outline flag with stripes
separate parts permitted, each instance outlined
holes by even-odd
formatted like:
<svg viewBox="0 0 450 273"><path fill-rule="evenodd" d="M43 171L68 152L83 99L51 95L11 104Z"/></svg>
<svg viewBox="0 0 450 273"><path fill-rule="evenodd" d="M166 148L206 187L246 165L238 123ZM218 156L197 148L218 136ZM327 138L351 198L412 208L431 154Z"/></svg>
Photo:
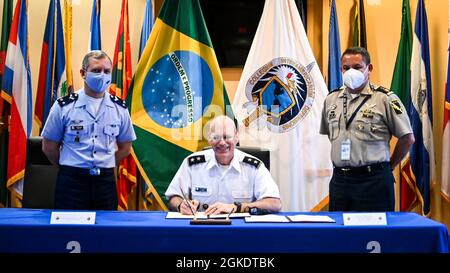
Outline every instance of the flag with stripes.
<svg viewBox="0 0 450 273"><path fill-rule="evenodd" d="M411 64L411 86L408 112L412 126L415 142L411 147L409 151L409 159L406 164L402 164L402 178L408 182L414 190L418 197L418 203L421 205L422 215L428 215L430 211L430 185L435 179L435 164L433 140L432 127L432 95L431 76L429 46L427 17L424 0L418 0L413 38Z"/></svg>
<svg viewBox="0 0 450 273"><path fill-rule="evenodd" d="M129 89L132 78L131 51L130 42L129 27L128 4L128 0L122 0L121 16L120 19L114 54L112 76L110 89L110 93L115 95L125 100ZM136 165L131 154L119 163L117 188L118 194L118 210L128 210L128 197L136 183Z"/></svg>
<svg viewBox="0 0 450 273"><path fill-rule="evenodd" d="M42 47L38 84L35 107L35 118L41 130L44 125L51 107L58 97L65 96L68 92L67 88L66 75L65 49L64 44L64 37L62 20L61 9L59 0L51 0L49 5Z"/></svg>
<svg viewBox="0 0 450 273"><path fill-rule="evenodd" d="M8 152L8 133L10 110L9 104L5 102L1 94L1 89L0 91L0 207L4 207L8 206L7 172ZM13 0L7 0L3 2L2 22L2 26L0 48L0 88L2 85L2 80L4 72L8 42L12 19L13 11Z"/></svg>
<svg viewBox="0 0 450 273"><path fill-rule="evenodd" d="M449 17L448 38L449 43L448 58L447 77L445 89L445 93L444 110L443 134L442 141L443 139L442 158L442 170L441 187L441 191L442 195L447 202L450 202L450 140L450 51L450 19Z"/></svg>
<svg viewBox="0 0 450 273"><path fill-rule="evenodd" d="M11 206L16 207L21 207L21 203L23 190L23 180L25 171L27 139L30 136L32 127L32 116L31 112L32 106L32 97L31 78L28 49L28 25L27 0L18 0L15 7L13 21L11 27L2 84L2 97L10 103L11 114L9 139L14 139L14 141L9 141L8 156L7 185L11 193Z"/></svg>
<svg viewBox="0 0 450 273"><path fill-rule="evenodd" d="M398 95L408 112L409 110L410 87L411 71L411 61L413 37L410 10L410 0L403 0L402 7L402 13L401 34L393 76L391 85L391 89ZM416 203L418 199L414 185L403 176L400 167L400 211L410 211ZM401 166L406 164L407 166L409 159L409 154L402 160Z"/></svg>

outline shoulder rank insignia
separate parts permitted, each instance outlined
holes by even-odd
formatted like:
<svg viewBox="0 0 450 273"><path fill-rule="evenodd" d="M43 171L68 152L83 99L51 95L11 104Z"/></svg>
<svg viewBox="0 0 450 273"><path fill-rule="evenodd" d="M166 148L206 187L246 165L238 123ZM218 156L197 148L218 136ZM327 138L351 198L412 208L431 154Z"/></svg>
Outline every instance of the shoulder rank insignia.
<svg viewBox="0 0 450 273"><path fill-rule="evenodd" d="M402 108L401 107L400 102L396 99L391 101L390 100L390 105L393 110L394 110L396 114L402 114L403 112Z"/></svg>
<svg viewBox="0 0 450 273"><path fill-rule="evenodd" d="M193 166L193 165L206 162L206 159L204 155L196 155L188 157L188 164L189 166Z"/></svg>
<svg viewBox="0 0 450 273"><path fill-rule="evenodd" d="M378 91L383 93L389 96L394 93L393 92L393 91L390 90L384 87L380 86L377 87L373 89L376 91Z"/></svg>
<svg viewBox="0 0 450 273"><path fill-rule="evenodd" d="M127 107L126 102L119 98L119 97L112 95L110 95L111 100L115 103L126 109Z"/></svg>
<svg viewBox="0 0 450 273"><path fill-rule="evenodd" d="M261 166L261 162L260 160L253 157L245 156L243 160L243 162L251 165L255 167L255 168L259 168L260 164Z"/></svg>
<svg viewBox="0 0 450 273"><path fill-rule="evenodd" d="M71 103L76 101L78 98L78 94L76 93L72 93L66 96L58 98L57 100L58 104L62 107L63 107Z"/></svg>

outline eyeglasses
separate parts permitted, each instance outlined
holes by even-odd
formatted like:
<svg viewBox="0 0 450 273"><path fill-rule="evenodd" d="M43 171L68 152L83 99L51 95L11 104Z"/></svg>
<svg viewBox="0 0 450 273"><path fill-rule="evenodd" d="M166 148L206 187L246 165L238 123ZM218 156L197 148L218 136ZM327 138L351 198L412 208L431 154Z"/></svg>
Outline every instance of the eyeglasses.
<svg viewBox="0 0 450 273"><path fill-rule="evenodd" d="M222 135L215 134L211 135L211 137L212 140L217 142L222 140L223 139L225 141L229 141L233 140L234 136L235 135Z"/></svg>

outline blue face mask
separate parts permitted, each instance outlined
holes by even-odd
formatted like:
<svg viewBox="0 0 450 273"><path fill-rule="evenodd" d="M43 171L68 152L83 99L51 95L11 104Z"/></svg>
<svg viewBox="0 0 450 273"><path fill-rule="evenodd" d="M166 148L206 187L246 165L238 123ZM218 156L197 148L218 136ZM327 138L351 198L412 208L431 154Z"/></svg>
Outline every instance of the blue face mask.
<svg viewBox="0 0 450 273"><path fill-rule="evenodd" d="M111 82L111 74L97 73L90 72L86 72L86 82L89 87L93 92L97 93L101 93L106 90L109 86Z"/></svg>

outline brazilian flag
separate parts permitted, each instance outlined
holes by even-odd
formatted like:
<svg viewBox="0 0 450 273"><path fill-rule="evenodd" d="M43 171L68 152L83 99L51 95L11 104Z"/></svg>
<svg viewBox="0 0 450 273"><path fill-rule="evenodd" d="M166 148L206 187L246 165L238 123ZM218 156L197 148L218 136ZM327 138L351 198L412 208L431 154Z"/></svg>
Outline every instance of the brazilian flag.
<svg viewBox="0 0 450 273"><path fill-rule="evenodd" d="M137 67L127 102L130 107L130 114L137 138L133 143L133 154L144 180L144 198L152 201L152 209L167 209L164 193L184 158L193 152L201 150L207 143L204 133L204 128L208 121L220 114L225 114L225 107L229 102L219 67L205 23L198 0L165 0Z"/></svg>

